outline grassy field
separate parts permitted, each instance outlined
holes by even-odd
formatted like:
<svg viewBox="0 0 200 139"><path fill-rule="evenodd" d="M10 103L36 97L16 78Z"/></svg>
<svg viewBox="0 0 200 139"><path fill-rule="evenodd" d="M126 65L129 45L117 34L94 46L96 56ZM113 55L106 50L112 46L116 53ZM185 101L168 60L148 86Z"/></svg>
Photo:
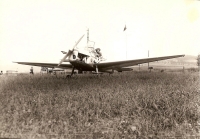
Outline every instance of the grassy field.
<svg viewBox="0 0 200 139"><path fill-rule="evenodd" d="M198 119L200 115L199 82L199 72L169 72L127 72L114 74L110 76L104 75L98 78L93 75L82 75L66 80L54 77L56 76L39 75L29 76L31 75L11 76L0 76L0 137L39 138L109 138L119 139L124 138L136 139L157 138L182 137L192 135L197 135L199 131Z"/></svg>

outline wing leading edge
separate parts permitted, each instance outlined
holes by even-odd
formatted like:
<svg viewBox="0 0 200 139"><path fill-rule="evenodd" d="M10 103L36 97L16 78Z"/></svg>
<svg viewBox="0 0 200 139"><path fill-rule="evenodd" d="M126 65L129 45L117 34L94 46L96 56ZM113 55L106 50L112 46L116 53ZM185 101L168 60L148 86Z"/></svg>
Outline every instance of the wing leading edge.
<svg viewBox="0 0 200 139"><path fill-rule="evenodd" d="M56 63L43 63L29 62L13 62L16 63L26 65L38 66L43 67L56 68L56 67L60 68L65 69L72 68L72 65L70 64L62 64L58 67L58 64Z"/></svg>
<svg viewBox="0 0 200 139"><path fill-rule="evenodd" d="M184 57L186 55L175 55L171 56L158 57L150 58L141 59L131 60L121 61L111 62L99 63L95 64L97 65L99 69L103 70L114 69L119 69L119 68L132 66L145 63L157 61L169 59L180 57Z"/></svg>
<svg viewBox="0 0 200 139"><path fill-rule="evenodd" d="M140 64L151 62L163 60L175 58L182 57L186 55L174 55L172 56L157 57L151 58L139 59L131 60L119 61L111 62L97 63L93 65L93 67L97 66L99 70L103 71L111 69L117 70L121 70L124 67L128 67ZM58 67L58 64L56 63L44 63L28 62L13 62L16 63L26 65L38 66L43 67L56 68L56 67L60 68L64 69L73 68L73 65L71 64L62 64ZM75 66L82 68L83 64L82 66L81 64L76 62L77 63L72 63L74 64L78 64ZM90 70L92 70L91 68ZM87 69L88 71L88 68Z"/></svg>

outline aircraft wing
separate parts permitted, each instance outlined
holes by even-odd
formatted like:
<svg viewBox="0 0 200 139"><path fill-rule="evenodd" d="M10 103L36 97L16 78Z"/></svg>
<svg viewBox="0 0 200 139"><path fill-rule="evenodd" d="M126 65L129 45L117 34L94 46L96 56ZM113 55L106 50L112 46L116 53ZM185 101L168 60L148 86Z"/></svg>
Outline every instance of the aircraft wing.
<svg viewBox="0 0 200 139"><path fill-rule="evenodd" d="M157 61L169 59L180 57L186 56L184 55L174 55L172 56L156 57L152 58L138 59L134 60L130 60L120 61L112 62L98 63L96 64L99 69L102 70L116 69L116 70L121 68L123 67L127 67L136 65L144 63L152 62Z"/></svg>
<svg viewBox="0 0 200 139"><path fill-rule="evenodd" d="M72 68L72 65L70 64L62 64L58 67L58 63L43 63L29 62L13 62L16 63L26 65L38 66L43 67L55 68L57 68L55 67L65 69Z"/></svg>

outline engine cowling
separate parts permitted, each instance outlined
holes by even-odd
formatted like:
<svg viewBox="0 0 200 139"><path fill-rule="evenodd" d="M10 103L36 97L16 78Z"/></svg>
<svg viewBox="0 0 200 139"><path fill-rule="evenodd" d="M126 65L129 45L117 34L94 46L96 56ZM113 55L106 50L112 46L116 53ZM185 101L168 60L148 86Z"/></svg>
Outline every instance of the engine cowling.
<svg viewBox="0 0 200 139"><path fill-rule="evenodd" d="M78 50L74 50L70 56L69 60L70 58L70 60L74 60L78 59Z"/></svg>

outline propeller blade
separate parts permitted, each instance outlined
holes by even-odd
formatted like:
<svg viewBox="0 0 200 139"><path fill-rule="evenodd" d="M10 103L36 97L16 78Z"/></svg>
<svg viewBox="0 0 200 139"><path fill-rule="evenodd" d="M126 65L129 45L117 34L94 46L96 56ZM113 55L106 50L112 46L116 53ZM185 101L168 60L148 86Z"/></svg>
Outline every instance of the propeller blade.
<svg viewBox="0 0 200 139"><path fill-rule="evenodd" d="M70 49L67 54L62 58L58 65L59 67L61 63L70 55L71 55L72 51Z"/></svg>
<svg viewBox="0 0 200 139"><path fill-rule="evenodd" d="M84 34L76 43L73 48L73 49L68 51L68 53L66 53L66 54L61 60L58 65L59 67L60 65L67 57L71 55L71 54L74 50L74 49L82 39L84 36Z"/></svg>
<svg viewBox="0 0 200 139"><path fill-rule="evenodd" d="M67 57L71 55L73 51L69 50L68 49L67 56Z"/></svg>
<svg viewBox="0 0 200 139"><path fill-rule="evenodd" d="M74 49L82 39L84 36L84 34L76 43L73 48Z"/></svg>

